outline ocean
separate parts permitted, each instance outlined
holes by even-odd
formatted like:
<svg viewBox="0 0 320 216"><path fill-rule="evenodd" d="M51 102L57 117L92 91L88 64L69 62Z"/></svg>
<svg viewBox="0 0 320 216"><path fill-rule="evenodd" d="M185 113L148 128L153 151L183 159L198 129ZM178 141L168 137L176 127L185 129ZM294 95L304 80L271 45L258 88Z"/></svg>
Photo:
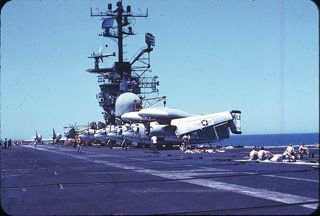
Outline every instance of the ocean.
<svg viewBox="0 0 320 216"><path fill-rule="evenodd" d="M314 145L315 143L319 143L319 133L295 133L293 134L270 134L248 135L234 135L230 136L230 139L227 139L213 144L215 145L219 145L226 146L231 145L238 146L236 145L247 146L286 146L291 143L291 144L296 145L300 145L302 142L307 145L310 144Z"/></svg>

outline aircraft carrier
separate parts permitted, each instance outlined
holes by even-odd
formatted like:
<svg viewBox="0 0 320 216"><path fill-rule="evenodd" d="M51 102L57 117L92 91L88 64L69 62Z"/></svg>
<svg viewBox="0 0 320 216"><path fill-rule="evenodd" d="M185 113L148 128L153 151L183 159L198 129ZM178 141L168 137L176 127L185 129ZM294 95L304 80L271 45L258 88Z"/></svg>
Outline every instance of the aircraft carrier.
<svg viewBox="0 0 320 216"><path fill-rule="evenodd" d="M128 148L126 152L119 148L84 146L81 153L70 145L48 145L18 145L8 149L1 149L1 208L9 215L142 215L165 214L231 214L240 215L255 214L286 215L290 214L301 215L316 213L319 203L319 147L310 148L311 157L302 162L261 162L248 160L250 148L215 148L213 152L190 154L177 150L160 150L156 152L149 149ZM103 18L101 36L116 40L118 47L117 61L110 68L99 65L105 59L116 55L113 53L105 54L101 51L88 56L94 60L94 68L88 69L88 72L98 75L100 91L96 96L102 109L106 126L118 124L116 116L116 100L119 95L128 92L138 94L144 108L161 101L165 102L166 97L146 97L150 94L158 93L158 76L147 77L150 71L150 54L155 44L155 37L150 33L145 34L146 45L130 62L123 59L123 38L135 34L128 19L146 17L148 13L142 14L134 14L129 6L123 8L120 0L114 10L109 3L107 11L91 12L91 16ZM267 149L274 153L283 153L283 148ZM117 27L113 27L113 22L117 22Z"/></svg>
<svg viewBox="0 0 320 216"><path fill-rule="evenodd" d="M226 149L213 153L186 154L179 150L162 150L157 153L147 149L129 148L126 152L119 148L110 149L106 147L97 148L90 146L84 147L81 153L68 145L47 145L30 145L14 146L9 150L1 150L1 205L6 214L13 215L140 215L163 214L228 214L245 215L249 214L260 215L264 214L275 215L303 215L316 214L319 203L319 148L310 148L310 152L315 157L308 159L309 163L290 162L284 163L278 162L272 163L252 161L247 161L250 149L246 148ZM283 148L267 149L275 153L283 153Z"/></svg>

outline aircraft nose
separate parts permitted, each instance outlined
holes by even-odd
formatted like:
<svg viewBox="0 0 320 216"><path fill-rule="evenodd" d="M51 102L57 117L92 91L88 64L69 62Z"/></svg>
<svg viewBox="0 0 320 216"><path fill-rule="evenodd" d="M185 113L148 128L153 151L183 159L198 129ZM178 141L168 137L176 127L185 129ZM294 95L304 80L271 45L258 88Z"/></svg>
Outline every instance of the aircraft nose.
<svg viewBox="0 0 320 216"><path fill-rule="evenodd" d="M87 140L87 136L83 134L82 134L78 136L81 138L79 139L86 140Z"/></svg>

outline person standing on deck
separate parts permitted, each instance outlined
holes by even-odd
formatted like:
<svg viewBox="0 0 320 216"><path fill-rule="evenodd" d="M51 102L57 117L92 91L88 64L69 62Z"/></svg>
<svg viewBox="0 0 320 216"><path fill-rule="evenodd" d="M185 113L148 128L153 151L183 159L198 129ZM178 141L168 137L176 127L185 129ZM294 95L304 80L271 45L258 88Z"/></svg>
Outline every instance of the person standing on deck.
<svg viewBox="0 0 320 216"><path fill-rule="evenodd" d="M7 147L7 139L6 137L4 143L3 148L6 149Z"/></svg>
<svg viewBox="0 0 320 216"><path fill-rule="evenodd" d="M184 135L182 138L182 150L185 151L186 151L190 141L190 137L192 136L189 135Z"/></svg>
<svg viewBox="0 0 320 216"><path fill-rule="evenodd" d="M8 142L8 149L11 149L12 143L11 137Z"/></svg>
<svg viewBox="0 0 320 216"><path fill-rule="evenodd" d="M158 152L157 151L157 137L156 136L152 136L151 138L151 142L152 146L151 146L153 150L154 153Z"/></svg>

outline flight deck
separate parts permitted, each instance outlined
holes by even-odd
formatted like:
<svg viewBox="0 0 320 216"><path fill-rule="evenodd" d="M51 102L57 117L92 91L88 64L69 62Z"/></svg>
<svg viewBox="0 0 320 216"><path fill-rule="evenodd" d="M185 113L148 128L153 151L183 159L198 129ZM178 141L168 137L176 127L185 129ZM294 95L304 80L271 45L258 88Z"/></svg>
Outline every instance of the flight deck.
<svg viewBox="0 0 320 216"><path fill-rule="evenodd" d="M319 202L319 148L310 148L317 162L304 163L271 163L252 161L247 161L250 149L246 148L225 149L221 152L211 153L187 154L179 150L160 150L156 153L148 149L141 149L129 148L126 152L119 148L110 149L105 147L98 148L86 145L81 153L77 153L77 148L61 145L38 145L35 149L34 145L15 146L10 150L1 150L1 204L4 211L11 215L139 215L162 214L259 214L285 215L290 214L311 214L317 210ZM282 152L282 148L268 149L274 153Z"/></svg>

